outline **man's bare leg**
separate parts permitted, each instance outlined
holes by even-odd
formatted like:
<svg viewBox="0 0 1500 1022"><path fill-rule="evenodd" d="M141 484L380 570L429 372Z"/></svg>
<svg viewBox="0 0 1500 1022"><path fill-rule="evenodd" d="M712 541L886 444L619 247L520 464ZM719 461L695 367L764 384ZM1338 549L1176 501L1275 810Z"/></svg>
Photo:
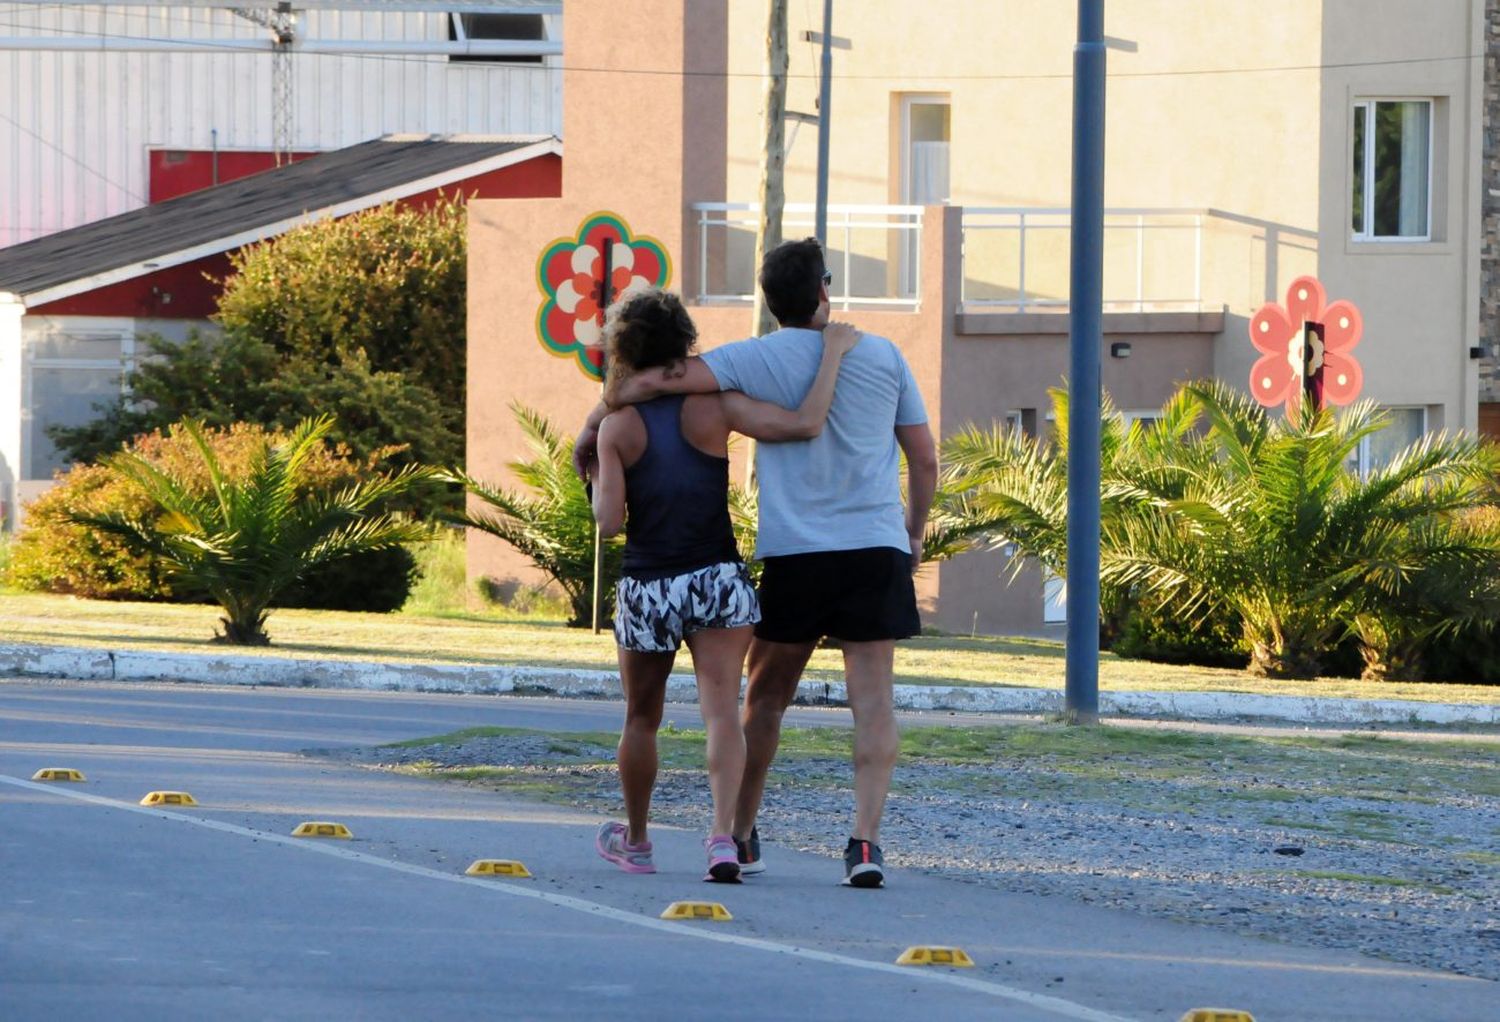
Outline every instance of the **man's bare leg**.
<svg viewBox="0 0 1500 1022"><path fill-rule="evenodd" d="M742 841L748 839L760 807L768 771L778 749L782 718L794 698L801 675L817 643L777 643L754 638L748 654L748 684L742 717L746 746L745 770L736 805L734 836Z"/></svg>
<svg viewBox="0 0 1500 1022"><path fill-rule="evenodd" d="M848 700L854 719L853 763L856 804L852 837L878 844L881 818L899 748L899 734L893 707L893 676L894 640L844 643L845 674Z"/></svg>

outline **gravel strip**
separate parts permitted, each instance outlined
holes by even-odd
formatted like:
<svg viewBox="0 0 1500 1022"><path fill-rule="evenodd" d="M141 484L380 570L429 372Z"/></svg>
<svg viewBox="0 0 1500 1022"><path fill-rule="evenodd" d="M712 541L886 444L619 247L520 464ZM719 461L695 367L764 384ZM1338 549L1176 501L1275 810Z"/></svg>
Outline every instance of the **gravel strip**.
<svg viewBox="0 0 1500 1022"><path fill-rule="evenodd" d="M1303 945L1343 949L1437 970L1500 980L1500 793L1481 783L1476 791L1452 791L1442 770L1463 769L1463 760L1372 767L1370 755L1331 770L1385 770L1362 777L1320 775L1306 767L1302 750L1267 749L1265 763L1173 762L1173 769L1143 769L1132 759L1093 772L1066 761L1036 760L966 764L909 759L898 766L880 840L888 864L1015 892L1046 894ZM477 766L513 768L512 775L470 782L503 789L508 786L605 815L621 812L612 748L520 734L417 747L389 747L344 751L337 758L380 767L442 771ZM771 869L779 846L840 857L852 809L848 761L841 758L783 758L771 773L759 827ZM707 782L700 771L662 770L653 804L653 820L696 829L709 823ZM1475 752L1481 772L1492 777L1495 753Z"/></svg>

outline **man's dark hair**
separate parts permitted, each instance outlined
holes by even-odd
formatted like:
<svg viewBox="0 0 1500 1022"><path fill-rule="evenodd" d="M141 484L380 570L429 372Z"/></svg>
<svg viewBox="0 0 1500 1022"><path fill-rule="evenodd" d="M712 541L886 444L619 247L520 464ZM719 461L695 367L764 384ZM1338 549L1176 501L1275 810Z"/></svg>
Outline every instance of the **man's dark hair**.
<svg viewBox="0 0 1500 1022"><path fill-rule="evenodd" d="M604 338L607 358L612 370L635 371L662 366L669 366L687 357L697 339L697 330L681 301L675 294L652 288L627 295L608 309Z"/></svg>
<svg viewBox="0 0 1500 1022"><path fill-rule="evenodd" d="M806 326L818 311L825 263L822 246L817 238L809 237L802 240L785 242L765 255L760 272L759 280L767 305L779 323L785 326Z"/></svg>

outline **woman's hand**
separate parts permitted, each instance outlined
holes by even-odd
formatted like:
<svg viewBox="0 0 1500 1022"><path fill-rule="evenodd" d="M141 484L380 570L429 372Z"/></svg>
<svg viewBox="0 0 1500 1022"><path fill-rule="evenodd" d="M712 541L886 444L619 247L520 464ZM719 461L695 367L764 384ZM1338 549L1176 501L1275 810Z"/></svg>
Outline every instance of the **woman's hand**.
<svg viewBox="0 0 1500 1022"><path fill-rule="evenodd" d="M846 354L856 346L862 335L860 331L850 324L842 322L830 322L822 331L824 350L840 357Z"/></svg>

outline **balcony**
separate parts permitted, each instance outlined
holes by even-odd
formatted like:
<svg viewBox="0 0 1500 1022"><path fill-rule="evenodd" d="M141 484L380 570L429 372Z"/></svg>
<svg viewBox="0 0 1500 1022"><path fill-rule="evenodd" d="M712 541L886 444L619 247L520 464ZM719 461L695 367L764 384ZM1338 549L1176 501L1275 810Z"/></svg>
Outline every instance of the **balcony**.
<svg viewBox="0 0 1500 1022"><path fill-rule="evenodd" d="M923 206L829 204L827 266L834 276L829 293L834 309L881 308L915 311L919 304ZM751 304L755 279L754 253L760 206L752 203L697 203L692 206L697 227L698 287L694 299L699 305ZM793 239L814 235L815 209L811 204L787 204L782 221L784 239Z"/></svg>
<svg viewBox="0 0 1500 1022"><path fill-rule="evenodd" d="M962 282L960 302L965 312L1030 312L1067 309L1069 291L1071 210L1064 208L1010 207L964 207L962 218ZM1105 312L1199 311L1203 309L1204 222L1212 213L1205 209L1121 208L1104 211L1103 302Z"/></svg>
<svg viewBox="0 0 1500 1022"><path fill-rule="evenodd" d="M1030 321L1068 309L1071 210L1040 207L934 207L836 204L829 207L829 267L834 277L830 292L836 310L867 309L912 313L920 311L924 296L962 314L998 324L1009 314ZM1227 305L1255 306L1280 292L1278 281L1315 266L1317 238L1311 231L1208 208L1110 208L1104 213L1104 307L1106 313L1187 315L1219 312ZM753 253L759 206L748 203L698 203L692 207L697 236L696 302L700 305L749 305L754 285ZM787 205L782 234L793 239L813 232L813 206L804 204Z"/></svg>

